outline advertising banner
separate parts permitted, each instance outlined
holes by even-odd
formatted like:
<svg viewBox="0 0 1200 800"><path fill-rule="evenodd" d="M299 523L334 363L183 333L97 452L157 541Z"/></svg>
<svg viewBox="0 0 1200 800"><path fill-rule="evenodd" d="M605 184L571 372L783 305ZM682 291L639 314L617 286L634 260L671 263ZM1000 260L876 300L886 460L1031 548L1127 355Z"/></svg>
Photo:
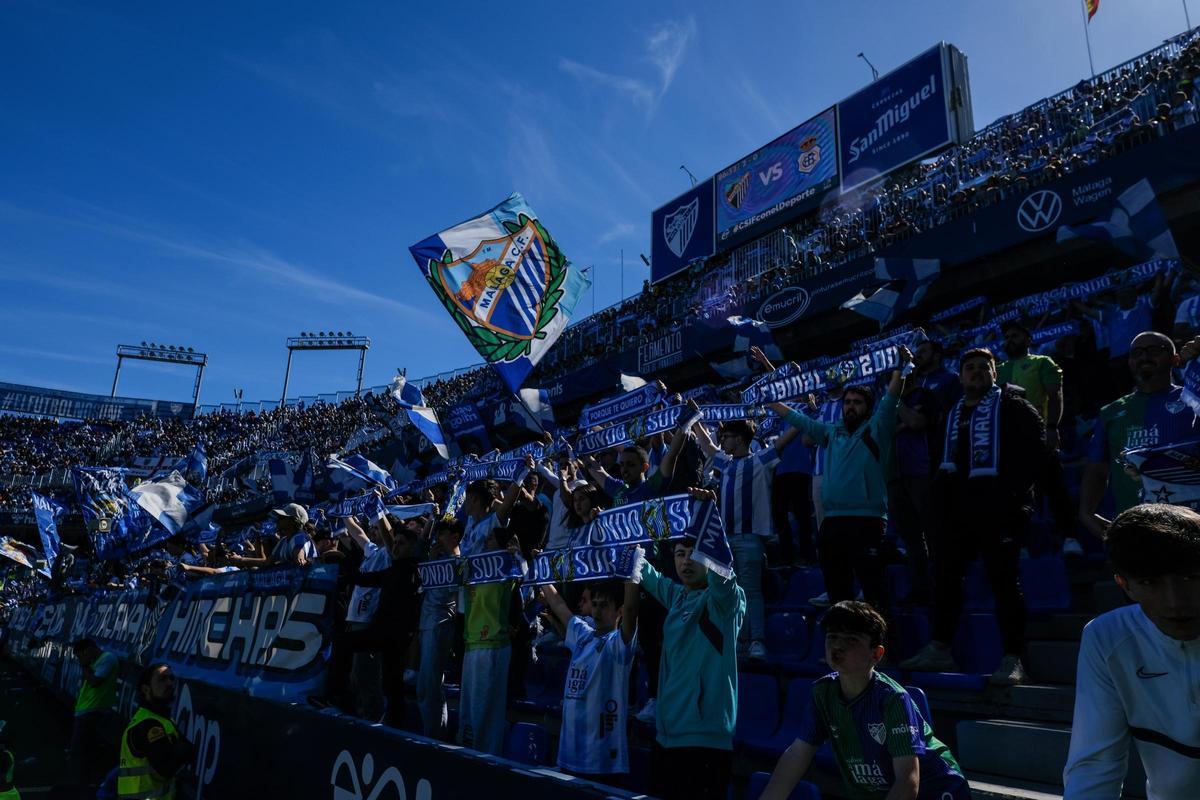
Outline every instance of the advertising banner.
<svg viewBox="0 0 1200 800"><path fill-rule="evenodd" d="M640 338L637 350L637 370L639 374L661 370L677 365L684 360L683 344L686 324L660 330Z"/></svg>
<svg viewBox="0 0 1200 800"><path fill-rule="evenodd" d="M651 214L651 232L652 281L656 283L684 269L694 260L708 257L714 254L714 237L713 180L707 179Z"/></svg>
<svg viewBox="0 0 1200 800"><path fill-rule="evenodd" d="M0 382L0 412L41 415L73 419L98 418L131 421L143 415L188 419L192 417L193 405L187 403L104 396L57 390Z"/></svg>
<svg viewBox="0 0 1200 800"><path fill-rule="evenodd" d="M951 141L952 129L944 45L938 44L837 105L843 193L943 148Z"/></svg>
<svg viewBox="0 0 1200 800"><path fill-rule="evenodd" d="M829 191L838 185L835 108L830 108L781 136L769 144L721 171L715 176L716 236L718 246L724 248L757 235L817 206Z"/></svg>

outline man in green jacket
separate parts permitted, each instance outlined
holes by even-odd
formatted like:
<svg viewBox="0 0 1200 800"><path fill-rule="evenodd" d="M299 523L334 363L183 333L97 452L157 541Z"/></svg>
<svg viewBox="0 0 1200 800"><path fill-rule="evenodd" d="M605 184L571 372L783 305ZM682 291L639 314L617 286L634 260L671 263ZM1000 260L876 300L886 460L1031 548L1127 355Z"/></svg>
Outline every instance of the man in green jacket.
<svg viewBox="0 0 1200 800"><path fill-rule="evenodd" d="M673 543L674 564L682 586L665 577L647 561L642 570L642 588L666 608L656 712L656 742L653 766L653 794L666 800L723 800L726 796L731 773L733 737L737 711L737 639L746 611L746 596L734 577L724 578L691 559L695 540L683 540ZM715 500L713 493L692 491L694 496Z"/></svg>
<svg viewBox="0 0 1200 800"><path fill-rule="evenodd" d="M892 373L886 396L876 404L873 389L860 385L848 385L843 392L841 421L831 424L814 420L782 403L773 403L770 407L817 444L826 448L821 497L825 515L818 534L818 547L821 567L830 603L855 599L854 580L856 576L867 600L883 614L889 606L881 548L886 527L888 466L897 420L897 407L905 379L900 369ZM912 354L902 344L898 349L901 369L912 361Z"/></svg>

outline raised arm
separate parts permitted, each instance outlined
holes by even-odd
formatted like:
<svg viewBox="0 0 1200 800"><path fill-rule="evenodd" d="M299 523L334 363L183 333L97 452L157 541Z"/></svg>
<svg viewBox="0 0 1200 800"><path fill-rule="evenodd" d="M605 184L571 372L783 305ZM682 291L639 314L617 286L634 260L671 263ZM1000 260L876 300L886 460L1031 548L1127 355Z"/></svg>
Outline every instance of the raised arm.
<svg viewBox="0 0 1200 800"><path fill-rule="evenodd" d="M351 516L345 518L345 523L348 535L355 541L364 553L368 551L369 547L372 543L369 537L360 525L355 517Z"/></svg>
<svg viewBox="0 0 1200 800"><path fill-rule="evenodd" d="M543 600L559 622L565 627L569 624L573 614L565 601L552 584L548 584L541 587L541 594Z"/></svg>
<svg viewBox="0 0 1200 800"><path fill-rule="evenodd" d="M677 428L672 439L671 444L659 467L659 472L663 478L668 480L672 478L676 462L681 451L688 438L688 428L695 419L694 415L685 410L684 414L689 414L688 419L684 420ZM696 409L696 413L700 412L693 401L689 406Z"/></svg>
<svg viewBox="0 0 1200 800"><path fill-rule="evenodd" d="M778 454L782 454L791 442L801 433L799 428L789 427L776 437L772 445Z"/></svg>
<svg viewBox="0 0 1200 800"><path fill-rule="evenodd" d="M623 641L628 644L632 641L636 632L640 601L640 585L632 580L625 583L624 596L621 615L621 633Z"/></svg>
<svg viewBox="0 0 1200 800"><path fill-rule="evenodd" d="M500 506L495 511L497 519L501 525L507 525L510 513L518 498L523 493L523 481L527 474L526 469L514 476L514 480L509 485L506 489L501 501Z"/></svg>

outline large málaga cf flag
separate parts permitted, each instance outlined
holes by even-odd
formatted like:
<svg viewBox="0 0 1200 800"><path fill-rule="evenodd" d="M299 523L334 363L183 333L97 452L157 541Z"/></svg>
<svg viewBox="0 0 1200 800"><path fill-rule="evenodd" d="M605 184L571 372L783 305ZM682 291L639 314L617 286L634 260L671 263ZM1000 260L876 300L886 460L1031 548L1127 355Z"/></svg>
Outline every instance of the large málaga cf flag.
<svg viewBox="0 0 1200 800"><path fill-rule="evenodd" d="M507 386L515 393L535 364L543 357L564 330L580 296L591 283L580 271L570 268L565 256L520 194L514 193L506 201L484 213L413 245L410 250L436 295L478 352L494 367Z"/></svg>

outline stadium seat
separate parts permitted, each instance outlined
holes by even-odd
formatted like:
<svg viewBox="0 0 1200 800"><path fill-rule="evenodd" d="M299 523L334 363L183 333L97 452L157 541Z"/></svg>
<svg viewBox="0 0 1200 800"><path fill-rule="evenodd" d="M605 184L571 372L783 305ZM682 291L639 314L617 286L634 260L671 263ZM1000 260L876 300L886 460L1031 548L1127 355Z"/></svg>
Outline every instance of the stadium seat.
<svg viewBox="0 0 1200 800"><path fill-rule="evenodd" d="M810 642L809 628L806 620L801 613L773 613L766 620L766 644L770 663L777 664L787 669L799 668L808 654Z"/></svg>
<svg viewBox="0 0 1200 800"><path fill-rule="evenodd" d="M911 576L908 566L904 564L893 564L886 567L885 574L888 594L893 602L903 599L909 596L911 592Z"/></svg>
<svg viewBox="0 0 1200 800"><path fill-rule="evenodd" d="M779 694L776 679L770 675L741 673L738 677L737 716L734 737L735 744L740 744L748 738L760 738L768 736L775 730L779 720Z"/></svg>
<svg viewBox="0 0 1200 800"><path fill-rule="evenodd" d="M912 699L915 705L920 712L924 720L930 725L931 729L933 724L931 711L927 697L923 689L919 687L910 685L904 687Z"/></svg>
<svg viewBox="0 0 1200 800"><path fill-rule="evenodd" d="M552 764L549 735L541 726L525 722L517 722L508 732L505 745L504 758L526 764L543 766Z"/></svg>
<svg viewBox="0 0 1200 800"><path fill-rule="evenodd" d="M822 594L825 590L823 577L819 569L812 567L796 569L791 575L782 601L775 609L782 611L795 611L810 607L808 603L809 599Z"/></svg>
<svg viewBox="0 0 1200 800"><path fill-rule="evenodd" d="M651 748L629 746L630 781L629 788L633 791L649 792L651 780L651 768L653 753Z"/></svg>
<svg viewBox="0 0 1200 800"><path fill-rule="evenodd" d="M561 709L562 700L569 660L564 658L545 658L539 660L538 668L540 676L535 685L538 690L535 695L528 685L526 697L515 702L516 707L529 711L557 714Z"/></svg>
<svg viewBox="0 0 1200 800"><path fill-rule="evenodd" d="M1003 648L995 616L991 614L964 614L960 620L952 648L953 655L962 672L956 673L941 673L911 672L908 679L910 683L922 688L930 688L969 691L981 691L986 687L988 678L1003 656Z"/></svg>
<svg viewBox="0 0 1200 800"><path fill-rule="evenodd" d="M746 795L747 800L756 800L762 794L769 782L771 773L759 771L751 774L748 779ZM787 800L822 800L822 795L815 785L806 781L800 781L790 794Z"/></svg>
<svg viewBox="0 0 1200 800"><path fill-rule="evenodd" d="M1066 610L1071 606L1071 590L1065 562L1060 556L1046 556L1037 558L1022 559L1020 563L1021 583L1027 607L1032 614Z"/></svg>
<svg viewBox="0 0 1200 800"><path fill-rule="evenodd" d="M976 560L970 564L964 581L964 610L968 612L988 612L994 610L995 603L991 588L986 576L982 561Z"/></svg>
<svg viewBox="0 0 1200 800"><path fill-rule="evenodd" d="M890 663L896 664L914 655L931 639L932 631L929 619L925 611L916 609L897 614L893 621L893 645L898 651L888 658Z"/></svg>
<svg viewBox="0 0 1200 800"><path fill-rule="evenodd" d="M806 678L793 678L787 685L782 717L778 729L766 736L758 737L748 737L743 743L747 752L771 758L778 758L795 740L799 735L801 723L811 701L811 691L812 681Z"/></svg>

